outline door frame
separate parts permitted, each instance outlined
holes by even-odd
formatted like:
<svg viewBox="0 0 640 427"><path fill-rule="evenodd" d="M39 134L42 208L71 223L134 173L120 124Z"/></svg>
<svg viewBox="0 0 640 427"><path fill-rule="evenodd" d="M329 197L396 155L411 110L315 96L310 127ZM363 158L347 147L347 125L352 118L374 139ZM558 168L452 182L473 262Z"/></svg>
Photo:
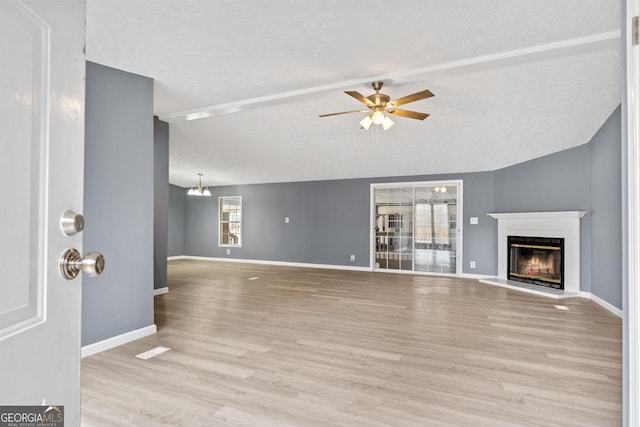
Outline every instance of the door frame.
<svg viewBox="0 0 640 427"><path fill-rule="evenodd" d="M623 283L626 287L623 291L623 415L624 425L633 426L640 424L640 249L640 50L640 46L631 44L632 18L640 15L640 0L628 0L623 15L623 46L627 47L620 53L626 57L626 93L623 93L623 103L626 96L626 114L627 126L621 130L627 137L626 146L623 144L623 154L626 150L627 162L623 165L623 204L626 198L626 205L623 209L623 233L628 236L627 244L623 246L623 276Z"/></svg>
<svg viewBox="0 0 640 427"><path fill-rule="evenodd" d="M369 214L370 218L370 263L369 265L370 271L391 273L410 274L429 275L455 277L462 277L463 257L463 184L463 179L455 179L453 180L437 180L423 181L370 183L370 210ZM376 210L375 195L375 189L407 187L413 187L414 199L415 197L415 187L422 186L435 186L433 185L443 186L456 185L458 189L457 202L457 221L456 226L457 230L456 269L456 274L423 272L414 271L415 261L415 244L413 245L412 262L412 270L397 270L375 269L375 250L376 244L375 221L374 219ZM415 238L415 220L413 223L413 238Z"/></svg>

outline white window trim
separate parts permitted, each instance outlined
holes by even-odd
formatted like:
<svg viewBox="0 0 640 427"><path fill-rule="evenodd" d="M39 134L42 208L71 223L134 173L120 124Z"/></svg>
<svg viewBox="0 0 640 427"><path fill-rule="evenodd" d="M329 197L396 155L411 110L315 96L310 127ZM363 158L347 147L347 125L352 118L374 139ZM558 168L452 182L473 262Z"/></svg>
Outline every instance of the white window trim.
<svg viewBox="0 0 640 427"><path fill-rule="evenodd" d="M244 220L244 215L242 214L243 208L243 201L242 196L219 196L218 199L217 211L218 211L217 231L218 237L218 247L233 248L241 248L242 246L244 230L243 224ZM241 230L239 244L235 245L231 244L225 244L221 243L221 237L222 237L220 232L221 228L221 203L222 199L226 199L229 198L240 198L241 216L240 224Z"/></svg>

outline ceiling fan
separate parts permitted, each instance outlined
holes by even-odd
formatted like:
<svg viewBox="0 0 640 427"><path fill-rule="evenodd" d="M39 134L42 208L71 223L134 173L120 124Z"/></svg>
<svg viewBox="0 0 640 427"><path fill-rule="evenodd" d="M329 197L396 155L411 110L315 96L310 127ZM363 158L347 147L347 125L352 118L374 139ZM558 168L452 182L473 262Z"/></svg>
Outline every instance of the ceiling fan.
<svg viewBox="0 0 640 427"><path fill-rule="evenodd" d="M319 117L325 117L346 114L361 112L371 113L360 122L361 127L368 130L372 124L382 125L384 130L389 129L394 123L386 114L420 120L424 120L430 114L395 108L402 105L435 96L429 89L399 98L392 101L388 95L380 93L383 83L382 81L375 81L371 84L376 93L366 97L356 91L346 91L344 92L366 105L370 109L366 110L354 110L320 115Z"/></svg>

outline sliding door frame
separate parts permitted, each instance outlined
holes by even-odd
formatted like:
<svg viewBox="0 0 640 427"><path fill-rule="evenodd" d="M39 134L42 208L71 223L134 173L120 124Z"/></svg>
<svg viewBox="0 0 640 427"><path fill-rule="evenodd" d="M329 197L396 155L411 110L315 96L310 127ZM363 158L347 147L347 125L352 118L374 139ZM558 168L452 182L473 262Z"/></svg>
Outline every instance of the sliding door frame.
<svg viewBox="0 0 640 427"><path fill-rule="evenodd" d="M429 275L459 277L463 275L462 270L463 264L463 179L456 180L437 180L425 181L373 183L370 185L370 271L385 272L411 274ZM438 273L415 271L415 214L413 219L413 227L412 270L400 270L376 269L375 265L376 231L375 217L376 211L375 191L378 189L389 189L405 187L413 187L413 208L415 213L415 191L416 187L432 186L452 186L456 185L458 190L456 203L457 207L456 230L456 274Z"/></svg>

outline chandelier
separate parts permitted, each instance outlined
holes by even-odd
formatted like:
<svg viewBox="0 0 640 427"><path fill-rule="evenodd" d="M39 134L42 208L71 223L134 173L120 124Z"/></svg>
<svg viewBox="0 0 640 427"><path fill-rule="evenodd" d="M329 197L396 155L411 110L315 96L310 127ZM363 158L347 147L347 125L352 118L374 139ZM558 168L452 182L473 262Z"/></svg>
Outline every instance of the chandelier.
<svg viewBox="0 0 640 427"><path fill-rule="evenodd" d="M203 174L202 173L198 173L199 177L198 187L192 187L188 190L187 195L194 196L201 196L210 197L211 193L208 187L203 187L202 184L202 178Z"/></svg>

